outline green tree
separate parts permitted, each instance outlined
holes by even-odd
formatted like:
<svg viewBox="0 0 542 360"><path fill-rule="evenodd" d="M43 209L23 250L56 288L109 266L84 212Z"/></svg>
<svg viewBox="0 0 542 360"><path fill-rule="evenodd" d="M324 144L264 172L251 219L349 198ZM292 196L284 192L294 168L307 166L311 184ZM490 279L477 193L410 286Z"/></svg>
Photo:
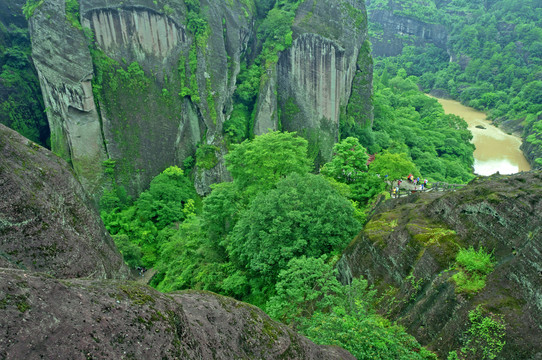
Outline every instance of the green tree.
<svg viewBox="0 0 542 360"><path fill-rule="evenodd" d="M250 196L273 187L280 179L293 172L300 174L307 173L311 168L311 164L307 156L308 143L305 139L297 137L295 133L281 132L276 131L258 136L251 140L246 140L242 143L233 146L231 151L225 156L227 168L231 173L237 188L245 192Z"/></svg>
<svg viewBox="0 0 542 360"><path fill-rule="evenodd" d="M333 150L333 156L332 161L324 165L321 171L324 175L335 178L336 180L347 183L354 183L358 177L362 172L367 171L367 167L366 165L368 158L367 151L359 142L357 138L349 137L334 145Z"/></svg>
<svg viewBox="0 0 542 360"><path fill-rule="evenodd" d="M102 209L101 216L108 231L113 235L126 235L132 243L139 247L141 254L141 265L152 267L158 257L161 244L168 241L171 234L170 229L171 225L181 222L193 211L194 205L199 199L191 182L180 168L173 166L166 169L152 180L149 189L143 192L133 205L123 209L116 207L109 211ZM110 197L106 192L106 198L101 204L107 204ZM133 249L130 248L131 254Z"/></svg>
<svg viewBox="0 0 542 360"><path fill-rule="evenodd" d="M436 356L421 346L414 337L408 334L402 327L395 325L375 312L374 307L376 291L368 287L367 281L361 278L357 278L349 285L340 287L332 286L330 291L326 294L319 297L332 307L316 305L316 311L308 318L298 318L300 331L318 344L335 345L345 348L349 351L358 359L362 360L385 359L414 360L430 359L436 360ZM299 277L309 275L306 273L299 273ZM335 282L327 280L331 285ZM309 289L308 294L313 294ZM322 274L317 269L317 273Z"/></svg>
<svg viewBox="0 0 542 360"><path fill-rule="evenodd" d="M322 177L310 174L302 175L294 173L277 183L276 188L260 194L255 197L248 209L244 211L228 239L227 249L230 256L240 269L247 269L253 277L261 278L260 288L273 286L280 270L285 269L292 258L301 256L316 257L341 250L360 229L360 224L354 217L354 210L350 202L344 198Z"/></svg>
<svg viewBox="0 0 542 360"><path fill-rule="evenodd" d="M337 270L332 264L326 263L327 256L325 255L319 258L308 257L302 256L298 258L293 258L289 261L286 269L280 271L277 282L275 286L276 295L271 297L266 306L266 312L272 317L285 323L289 324L293 322L299 321L301 317L310 317L316 310L320 311L329 310L335 303L337 299L342 293L343 289L337 278Z"/></svg>
<svg viewBox="0 0 542 360"><path fill-rule="evenodd" d="M387 175L390 180L396 179L405 178L411 173L415 176L420 176L419 172L415 164L403 153L391 153L385 150L383 153L375 156L375 160L370 164L369 169L370 172L376 174L380 174L381 177Z"/></svg>

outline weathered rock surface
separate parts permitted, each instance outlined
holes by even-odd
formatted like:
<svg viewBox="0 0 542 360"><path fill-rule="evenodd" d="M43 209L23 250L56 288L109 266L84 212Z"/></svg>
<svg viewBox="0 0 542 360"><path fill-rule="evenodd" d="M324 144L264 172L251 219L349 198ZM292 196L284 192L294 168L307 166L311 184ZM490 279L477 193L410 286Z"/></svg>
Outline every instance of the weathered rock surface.
<svg viewBox="0 0 542 360"><path fill-rule="evenodd" d="M367 61L369 69L362 74L358 65L358 58L366 59L360 50L367 38L367 20L364 2L356 1L339 1L331 0L321 1L309 0L302 3L297 10L293 28L293 41L292 46L280 54L276 68L270 72L277 77L269 76L267 93L276 81L277 107L272 113L280 113L280 123L283 130L296 131L308 140L317 164L330 160L333 146L338 140L341 109L347 107L353 91L357 92L356 102L369 104L372 91L372 61ZM363 127L372 125L372 108L370 104L363 112L354 120ZM352 87L355 77L364 78L367 87ZM258 116L255 121L255 127L260 123Z"/></svg>
<svg viewBox="0 0 542 360"><path fill-rule="evenodd" d="M488 178L477 178L466 187L456 192L423 194L387 202L372 218L364 229L345 251L339 265L343 281L359 276L366 276L388 300L381 303L381 310L400 322L424 345L438 353L439 357L446 358L448 351L460 348L462 336L469 326L468 313L478 305L495 314L503 315L507 325L505 338L506 344L499 358L506 359L538 359L542 354L542 267L540 263L542 250L542 172L532 172L506 176L495 175ZM493 272L487 276L485 288L472 296L459 292L451 278L454 273L455 256L459 247L477 249L482 246L494 254L496 265Z"/></svg>
<svg viewBox="0 0 542 360"><path fill-rule="evenodd" d="M122 259L111 238L105 229L96 209L89 205L88 198L66 162L47 150L0 124L0 266L43 272L58 277L67 278L80 277L113 278L126 277L128 273Z"/></svg>
<svg viewBox="0 0 542 360"><path fill-rule="evenodd" d="M79 29L66 20L64 0L51 0L38 7L30 21L33 44L33 56L48 108L53 150L71 163L88 192L99 195L104 184L102 162L107 159L115 160L117 181L133 193L143 190L154 176L171 164L181 165L186 157L194 155L198 144L218 147L216 165L210 169L200 168L196 171L196 187L201 194L208 193L210 184L230 179L221 157L227 152L222 125L231 115L234 92L242 58L246 57L249 45L257 42L255 34L256 10L253 3L241 0L225 1L201 1L202 13L208 25L208 33L198 40L186 28L187 8L183 1L125 0L80 0L80 21L83 27L93 30L94 43ZM299 131L320 149L325 159L330 156L332 143L337 139L340 108L348 104L352 91L352 81L360 69L357 61L360 48L367 36L365 9L362 2L349 0L308 1L299 7L294 28L292 47L279 55L278 65L270 70L269 82L262 85L255 118L254 133L258 134L280 128L279 120L284 130ZM102 71L103 63L91 57L89 44L123 67L137 61L149 80L130 89L120 88L112 81L102 84L100 99L96 99L90 82L118 75L115 71ZM372 70L364 72L366 86L355 89L368 102L372 89ZM358 122L366 124L372 120L372 108L368 105L365 116ZM321 131L325 135L318 139L314 133ZM353 9L361 10L363 14L360 18Z"/></svg>
<svg viewBox="0 0 542 360"><path fill-rule="evenodd" d="M65 13L65 0L54 0L44 2L35 12L29 24L32 42L32 56L38 74L46 108L51 132L51 147L55 153L71 163L78 177L87 191L97 194L103 176L102 162L107 159L100 121L92 92L93 64L84 34L67 21Z"/></svg>
<svg viewBox="0 0 542 360"><path fill-rule="evenodd" d="M408 16L400 15L404 5L398 1L389 1L386 6L379 8L371 8L371 0L367 0L368 12L374 36L370 37L373 48L373 52L375 56L395 56L400 54L404 46L409 45L420 46L428 44L432 44L445 50L448 37L448 32L445 26L441 24L430 23Z"/></svg>
<svg viewBox="0 0 542 360"><path fill-rule="evenodd" d="M24 271L0 269L0 359L121 359L125 358L146 359L345 359L356 359L341 348L319 346L292 332L288 327L273 321L258 308L229 298L210 293L194 292L164 295L146 286L131 282L77 280L59 280L40 274L32 274Z"/></svg>

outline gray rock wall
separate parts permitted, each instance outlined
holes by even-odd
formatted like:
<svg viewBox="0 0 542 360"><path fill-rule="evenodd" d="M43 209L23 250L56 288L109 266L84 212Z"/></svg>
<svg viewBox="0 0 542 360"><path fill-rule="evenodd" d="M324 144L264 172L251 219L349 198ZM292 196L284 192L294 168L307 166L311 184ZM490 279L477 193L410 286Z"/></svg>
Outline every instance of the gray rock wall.
<svg viewBox="0 0 542 360"><path fill-rule="evenodd" d="M314 158L317 167L330 159L333 144L338 140L341 108L347 106L352 90L352 82L356 72L356 64L361 46L367 38L367 21L365 8L363 2L349 1L321 1L307 0L298 7L293 27L293 42L291 47L280 53L276 67L270 70L268 82L261 87L265 90L260 94L255 123L255 134L266 132L268 128L274 129L279 127L272 122L276 119L268 114L280 114L279 122L282 130L295 131L309 140L310 156ZM371 85L367 92L360 96L362 102L371 103L372 86ZM372 120L372 108L368 107L368 118ZM277 110L272 109L276 100ZM274 92L277 100L271 99ZM360 123L366 120L359 119Z"/></svg>
<svg viewBox="0 0 542 360"><path fill-rule="evenodd" d="M183 1L116 0L80 0L80 20L83 27L92 30L94 42L66 20L63 0L52 0L37 9L31 20L34 60L49 111L53 150L72 163L85 188L98 197L104 186L102 162L107 159L116 160L117 183L124 186L134 194L143 190L154 176L170 165L181 165L185 157L194 156L198 143L219 147L217 165L209 169L197 168L195 177L198 193L204 194L210 191L210 184L230 179L222 158L227 151L222 126L230 115L241 61L254 38L255 7L249 1L201 1L202 14L208 25L208 32L198 40L185 28L187 8ZM291 48L280 54L278 64L269 70L269 82L262 84L254 126L255 134L277 129L296 131L308 138L315 153L324 159L329 159L332 145L338 138L339 113L350 97L360 47L367 37L365 9L359 1L333 0L319 1L307 0L298 9L294 26L294 41ZM122 82L116 68L126 68L133 62L138 62L148 80L134 89L127 88L129 79ZM89 45L116 62L113 68L93 60L88 49ZM102 78L107 79L99 90L100 98L94 98L91 85ZM364 101L370 102L370 87L363 96ZM183 99L183 86L191 89Z"/></svg>
<svg viewBox="0 0 542 360"><path fill-rule="evenodd" d="M394 10L374 10L369 12L370 21L378 26L381 30L380 36L371 38L371 42L373 47L373 52L375 56L395 56L401 54L403 47L407 45L421 46L425 44L432 44L442 49L446 49L448 34L445 26L441 24L431 24L404 16L394 14ZM401 7L398 3L395 7Z"/></svg>
<svg viewBox="0 0 542 360"><path fill-rule="evenodd" d="M93 77L93 68L92 61L83 32L76 29L65 19L65 2L61 0L45 1L42 6L36 10L29 24L32 41L32 56L38 74L51 130L51 146L53 151L72 164L78 177L86 189L91 193L100 192L99 188L102 180L101 163L107 159L101 129L100 119L93 98L91 81Z"/></svg>

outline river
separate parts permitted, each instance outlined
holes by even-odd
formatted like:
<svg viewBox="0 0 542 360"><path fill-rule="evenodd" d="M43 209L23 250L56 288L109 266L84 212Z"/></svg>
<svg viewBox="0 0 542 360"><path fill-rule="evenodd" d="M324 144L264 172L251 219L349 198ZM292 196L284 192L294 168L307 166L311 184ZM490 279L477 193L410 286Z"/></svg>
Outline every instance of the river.
<svg viewBox="0 0 542 360"><path fill-rule="evenodd" d="M491 124L484 113L463 105L456 101L436 98L443 107L445 113L458 115L465 119L468 125L468 129L472 132L473 136L472 142L476 148L474 152L474 172L475 174L488 176L497 172L501 174L511 174L530 170L530 166L520 149L521 141L519 137L508 134Z"/></svg>

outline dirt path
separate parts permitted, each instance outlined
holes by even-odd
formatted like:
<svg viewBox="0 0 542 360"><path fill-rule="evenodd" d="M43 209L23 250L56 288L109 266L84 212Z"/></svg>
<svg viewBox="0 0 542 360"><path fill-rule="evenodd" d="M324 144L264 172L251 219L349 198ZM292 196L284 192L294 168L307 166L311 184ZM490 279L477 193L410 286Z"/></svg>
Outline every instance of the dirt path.
<svg viewBox="0 0 542 360"><path fill-rule="evenodd" d="M152 269L148 269L147 271L143 273L143 276L138 276L137 280L136 281L143 284L148 284L153 276L156 274L156 270Z"/></svg>

